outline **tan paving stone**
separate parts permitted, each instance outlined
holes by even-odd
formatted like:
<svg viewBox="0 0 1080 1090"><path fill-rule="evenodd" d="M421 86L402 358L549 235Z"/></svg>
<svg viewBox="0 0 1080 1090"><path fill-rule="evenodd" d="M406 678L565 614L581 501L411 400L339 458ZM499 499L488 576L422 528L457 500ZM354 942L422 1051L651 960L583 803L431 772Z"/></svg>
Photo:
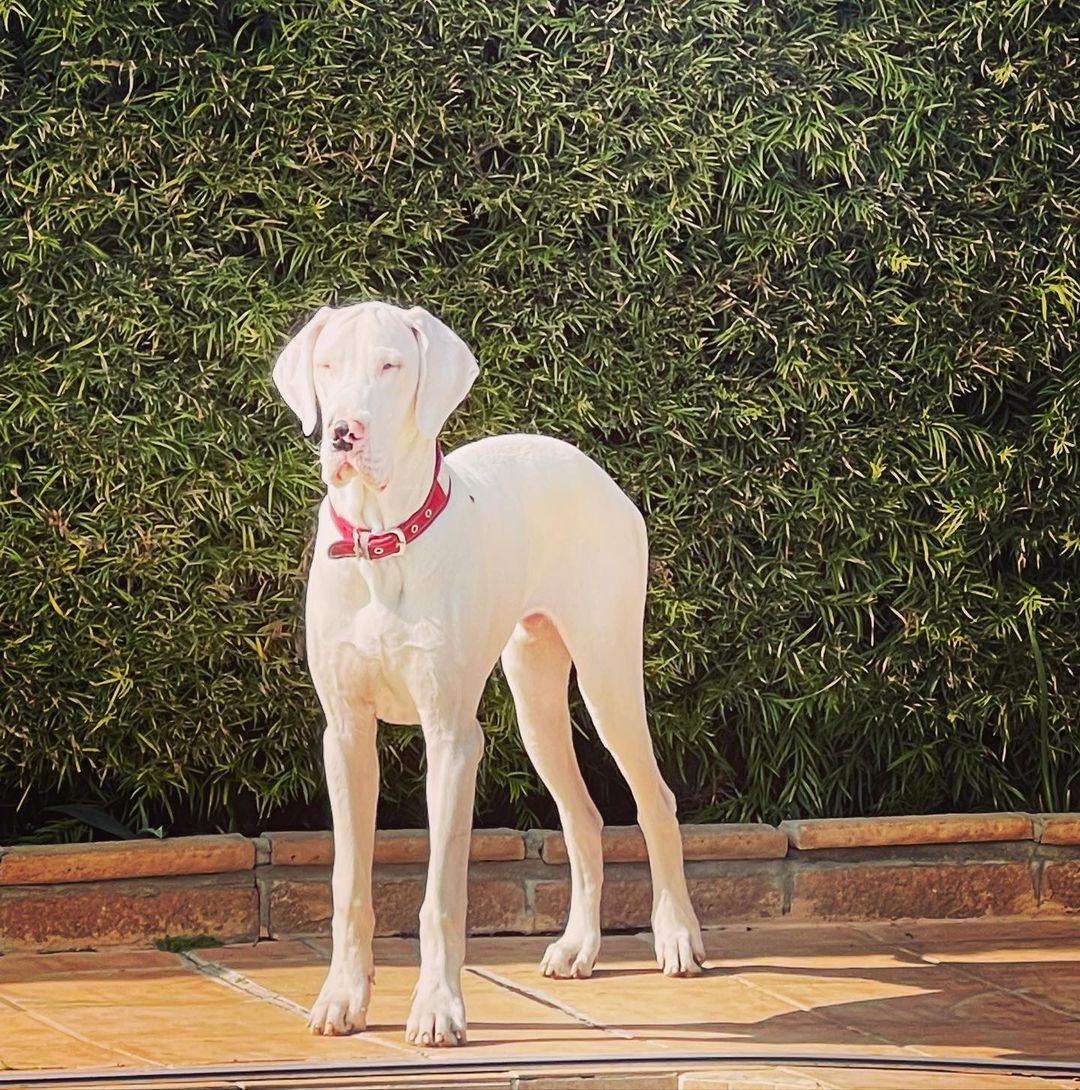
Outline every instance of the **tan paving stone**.
<svg viewBox="0 0 1080 1090"><path fill-rule="evenodd" d="M794 1078L812 1077L829 1090L968 1088L1048 1090L1050 1082L932 1081L884 1082L896 1072L854 1072L862 1081L848 1079L838 1057L900 1055L1077 1059L1080 1006L1080 935L1075 921L1000 920L941 923L735 925L707 930L708 972L688 981L664 978L655 968L649 935L606 935L596 973L589 981L552 981L536 968L550 937L497 936L470 940L464 984L471 1039L466 1050L419 1050L404 1044L403 1029L417 972L417 942L406 938L376 942L377 977L367 1034L325 1039L308 1034L302 1015L199 973L181 956L146 950L0 956L0 1060L9 1067L44 1067L59 1061L72 1067L163 1064L441 1060L448 1056L499 1060L506 1067L461 1085L508 1086L511 1072L520 1088L569 1090L575 1078L598 1090L627 1069L596 1069L593 1057L626 1054L661 1059L678 1053L757 1053L763 1061L712 1069L741 1090L757 1090L751 1079L773 1069L789 1079L790 1090L805 1090ZM222 967L303 1008L310 1004L322 983L330 944L323 939L265 942L194 951L193 956ZM838 1075L782 1062L791 1051L836 1055ZM581 1057L584 1068L550 1071L528 1069L528 1057L553 1054ZM702 1076L671 1060L657 1078Z"/></svg>
<svg viewBox="0 0 1080 1090"><path fill-rule="evenodd" d="M754 985L737 967L713 967L699 977L684 979L666 978L657 970L647 936L606 936L594 975L587 981L543 979L535 970L542 943L528 946L520 940L516 948L529 956L520 964L502 964L500 974L581 1012L593 1021L665 1048L694 1051L723 1045L777 1052L797 1042L803 1051L900 1051L896 1047L825 1021L791 1001ZM471 949L480 957L485 949L476 942Z"/></svg>
<svg viewBox="0 0 1080 1090"><path fill-rule="evenodd" d="M1040 962L1027 964L1007 963L977 963L949 962L948 964L973 978L987 983L1020 999L1071 1015L1080 1022L1080 971L1075 963Z"/></svg>
<svg viewBox="0 0 1080 1090"><path fill-rule="evenodd" d="M469 1048L482 1049L483 1058L501 1055L527 1056L550 1050L585 1055L630 1050L647 1051L647 1046L602 1032L553 1007L503 987L484 976L465 971L462 982L468 1020ZM446 1054L438 1050L420 1050L404 1041L404 1029L417 976L418 946L415 940L389 939L375 940L376 980L368 1016L368 1034L350 1038L358 1040L374 1035L413 1056ZM227 948L202 952L257 982L308 1008L314 1000L325 976L326 956L316 952L322 944L289 943L281 962L267 949L265 963L259 964L257 952L280 944L261 944L254 948ZM502 938L470 941L468 963L487 964L474 956L477 942L517 946L523 940Z"/></svg>
<svg viewBox="0 0 1080 1090"><path fill-rule="evenodd" d="M929 993L935 984L929 978L933 971L929 966L904 969L850 969L820 965L810 969L778 971L742 969L739 977L751 987L783 1001L798 1009L810 1011L850 1028L862 1028L869 1036L898 1045L908 1045L908 1041L897 1038L876 1028L868 1028L861 1019L849 1019L847 1007L865 1004L886 1010L896 1000L912 1000Z"/></svg>
<svg viewBox="0 0 1080 1090"><path fill-rule="evenodd" d="M385 1060L388 1054L386 1046L359 1037L339 1040L331 1053L328 1041L310 1036L301 1018L239 993L214 1000L202 995L195 1003L183 996L176 996L178 1006L167 1005L156 1008L143 1003L117 1004L108 1008L52 1008L58 1021L78 1028L106 1045L137 1041L139 1049L157 1064L213 1064L243 1062L250 1063L310 1059L323 1062L336 1059Z"/></svg>
<svg viewBox="0 0 1080 1090"><path fill-rule="evenodd" d="M132 1063L131 1057L59 1031L56 1026L35 1018L0 1001L0 1070L38 1068L105 1067Z"/></svg>
<svg viewBox="0 0 1080 1090"><path fill-rule="evenodd" d="M1029 917L1014 917L1003 919L985 919L965 921L907 921L853 925L879 947L901 948L932 961L961 961L968 962L999 961L1057 961L1080 962L1080 921L1069 919L1041 919L1034 921Z"/></svg>
<svg viewBox="0 0 1080 1090"><path fill-rule="evenodd" d="M244 1081L242 1090L515 1090L512 1073L506 1070L489 1073L424 1073L411 1070L407 1073L370 1075L352 1074L346 1077L306 1077L274 1078ZM231 1083L225 1090L238 1090L237 1083ZM131 1090L119 1087L115 1090Z"/></svg>
<svg viewBox="0 0 1080 1090"><path fill-rule="evenodd" d="M515 1073L515 1079L512 1084L513 1090L678 1090L678 1074L674 1072L646 1071L638 1068L628 1071L618 1071L607 1068L585 1067L577 1071L541 1072L520 1071Z"/></svg>
<svg viewBox="0 0 1080 1090"><path fill-rule="evenodd" d="M1071 922L1040 929L1033 936L1026 921L1019 919L1007 925L986 922L949 942L946 928L914 923L908 928L866 928L883 941L902 946L931 964L949 967L966 981L976 981L1028 1003L1080 1019L1080 925Z"/></svg>
<svg viewBox="0 0 1080 1090"><path fill-rule="evenodd" d="M993 1072L919 1071L881 1068L813 1066L804 1067L751 1065L744 1067L719 1068L685 1073L680 1077L679 1090L1071 1090L1076 1090L1076 1081L1067 1082L1030 1075L997 1074Z"/></svg>
<svg viewBox="0 0 1080 1090"><path fill-rule="evenodd" d="M301 1018L194 972L179 956L145 952L150 968L133 967L132 954L107 952L94 955L57 955L69 959L94 957L99 961L96 970L85 969L86 961L68 973L61 966L39 976L28 963L53 960L49 958L21 958L24 970L21 974L0 962L6 971L0 985L0 999L37 1019L52 1021L59 1031L71 1033L102 1048L129 1057L128 1063L195 1064L284 1060L319 1054L319 1041L313 1041ZM335 1055L358 1059L385 1059L394 1052L374 1043L351 1038ZM48 1061L48 1054L36 1063Z"/></svg>
<svg viewBox="0 0 1080 1090"><path fill-rule="evenodd" d="M1024 921L928 922L785 930L755 937L769 946L766 961L783 972L761 972L751 977L759 986L813 1008L822 1017L924 1054L943 1053L981 1057L1075 1058L1080 1051L1071 1031L1057 1037L1046 1032L1046 1011L1024 1001L1025 997L1047 1004L1073 1003L1080 989L1080 974L1073 960L1080 955L1077 930L1051 923L1042 939L1024 930ZM1030 977L1016 975L1017 963L1026 957L1026 947L1041 943L1072 954L1060 967L1046 962L1031 966ZM1014 995L1005 991L1010 976L1016 986ZM874 943L860 956L859 943ZM795 958L786 954L792 945L798 950ZM1039 979L1039 968L1052 971Z"/></svg>
<svg viewBox="0 0 1080 1090"><path fill-rule="evenodd" d="M826 1081L811 1069L800 1070L787 1067L752 1065L754 1066L720 1068L694 1071L683 1074L678 1082L678 1090L833 1090L833 1084Z"/></svg>
<svg viewBox="0 0 1080 1090"><path fill-rule="evenodd" d="M885 944L877 942L859 927L844 923L821 923L810 925L803 923L770 923L766 925L737 925L704 929L703 934L708 964L716 966L754 966L765 965L794 968L812 967L826 961L831 965L864 967L873 965L890 966L914 960L911 955L905 955Z"/></svg>
<svg viewBox="0 0 1080 1090"><path fill-rule="evenodd" d="M711 972L693 981L671 981L657 975L649 960L608 941L605 949L618 959L618 967L606 972L603 961L591 981L543 981L542 990L601 1022L656 1041L738 1040L749 1047L771 1049L784 1045L803 1051L849 1050L887 1054L909 1049L922 1053L947 1052L982 1057L1020 1055L1039 1058L1072 1057L1079 1051L1070 1032L1051 1041L1046 1032L1045 1011L1017 1005L1015 999L946 967L923 961L903 951L874 950L856 927L733 929L706 932L708 953L723 949L726 957L708 962ZM506 976L522 980L518 971L508 970ZM673 1012L668 1021L656 1012ZM686 989L678 998L672 988ZM972 1012L958 1016L953 1008ZM628 980L636 972L632 990Z"/></svg>
<svg viewBox="0 0 1080 1090"><path fill-rule="evenodd" d="M825 1016L846 1026L874 1034L923 1055L1013 1059L1076 1059L1078 1051L1075 1026L1068 1026L1069 1018L1051 1019L1047 1010L1017 1000L1015 996L992 989L982 982L962 980L955 972L949 980L938 975L935 989L878 1002L860 999L828 1007ZM1056 1031L1050 1028L1056 1020L1058 1024Z"/></svg>
<svg viewBox="0 0 1080 1090"><path fill-rule="evenodd" d="M1052 1079L1030 1074L997 1073L989 1071L921 1071L876 1069L822 1068L822 1076L827 1079L830 1090L1077 1090L1079 1082L1069 1079Z"/></svg>
<svg viewBox="0 0 1080 1090"><path fill-rule="evenodd" d="M4 982L77 977L81 980L90 975L110 979L121 973L143 973L176 972L184 967L177 962L176 955L156 950L138 949L113 949L106 952L90 951L71 951L48 954L19 953L0 956L0 991Z"/></svg>

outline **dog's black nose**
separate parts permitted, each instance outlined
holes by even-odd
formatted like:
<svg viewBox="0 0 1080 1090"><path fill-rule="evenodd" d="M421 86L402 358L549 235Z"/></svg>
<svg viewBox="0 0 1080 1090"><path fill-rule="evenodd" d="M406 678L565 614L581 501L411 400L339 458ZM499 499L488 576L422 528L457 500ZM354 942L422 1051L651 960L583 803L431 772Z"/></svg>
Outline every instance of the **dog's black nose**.
<svg viewBox="0 0 1080 1090"><path fill-rule="evenodd" d="M336 422L332 427L332 434L334 438L333 449L340 451L348 451L352 449L352 442L350 436L350 424L346 421L342 420Z"/></svg>

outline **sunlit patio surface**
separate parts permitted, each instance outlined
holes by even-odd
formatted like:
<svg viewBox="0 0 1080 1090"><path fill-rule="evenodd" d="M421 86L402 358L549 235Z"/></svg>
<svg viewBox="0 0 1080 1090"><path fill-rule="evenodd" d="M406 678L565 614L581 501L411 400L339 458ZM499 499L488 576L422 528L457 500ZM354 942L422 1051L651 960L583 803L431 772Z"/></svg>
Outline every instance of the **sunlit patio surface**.
<svg viewBox="0 0 1080 1090"><path fill-rule="evenodd" d="M741 924L707 931L707 970L697 979L666 979L655 970L648 935L607 935L596 972L590 980L558 981L543 978L536 968L549 938L503 936L470 940L464 983L470 1039L460 1050L416 1049L402 1035L418 964L415 941L392 938L376 942L377 979L367 1032L347 1038L315 1038L306 1030L305 1015L320 986L329 950L326 940L269 941L175 953L134 949L0 956L0 1085L197 1087L350 1086L530 1087L536 1090L627 1088L837 1090L892 1088L967 1090L1080 1088L1080 919L1029 918L880 924Z"/></svg>

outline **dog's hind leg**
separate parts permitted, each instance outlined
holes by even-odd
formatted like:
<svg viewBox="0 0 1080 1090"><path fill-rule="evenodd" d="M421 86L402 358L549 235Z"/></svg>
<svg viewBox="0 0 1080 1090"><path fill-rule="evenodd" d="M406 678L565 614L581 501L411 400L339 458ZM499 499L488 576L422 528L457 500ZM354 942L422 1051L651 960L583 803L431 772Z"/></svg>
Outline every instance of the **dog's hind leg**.
<svg viewBox="0 0 1080 1090"><path fill-rule="evenodd" d="M553 797L559 812L571 869L571 895L569 917L564 934L548 947L541 964L543 974L554 977L590 977L600 946L600 898L603 873L601 838L602 819L584 784L573 748L567 693L571 659L553 621L541 614L532 614L518 624L502 655L502 665L513 695L523 743L532 763Z"/></svg>
<svg viewBox="0 0 1080 1090"><path fill-rule="evenodd" d="M603 610L579 610L563 633L577 669L578 686L603 743L611 752L635 799L639 823L647 845L653 886L652 924L657 963L666 975L679 976L697 974L704 957L700 928L688 894L683 865L683 854L674 796L662 778L655 757L647 721L642 672L641 616L644 599L644 578L640 580L640 594L635 594L636 576L629 570L620 573L618 563L612 563L598 582L597 590L607 589L618 608L609 613Z"/></svg>

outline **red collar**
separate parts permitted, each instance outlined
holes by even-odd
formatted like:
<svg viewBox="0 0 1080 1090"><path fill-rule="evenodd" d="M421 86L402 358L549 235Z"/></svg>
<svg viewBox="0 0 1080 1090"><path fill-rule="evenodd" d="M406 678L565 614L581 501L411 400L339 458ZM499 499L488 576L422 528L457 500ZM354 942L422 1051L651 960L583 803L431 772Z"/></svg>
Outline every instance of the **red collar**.
<svg viewBox="0 0 1080 1090"><path fill-rule="evenodd" d="M403 552L407 544L424 532L447 505L450 493L450 477L444 470L441 448L436 443L436 455L432 486L423 504L410 516L400 524L387 530L375 532L363 527L355 526L342 517L328 500L330 514L343 538L330 544L328 555L332 558L357 557L375 561Z"/></svg>

